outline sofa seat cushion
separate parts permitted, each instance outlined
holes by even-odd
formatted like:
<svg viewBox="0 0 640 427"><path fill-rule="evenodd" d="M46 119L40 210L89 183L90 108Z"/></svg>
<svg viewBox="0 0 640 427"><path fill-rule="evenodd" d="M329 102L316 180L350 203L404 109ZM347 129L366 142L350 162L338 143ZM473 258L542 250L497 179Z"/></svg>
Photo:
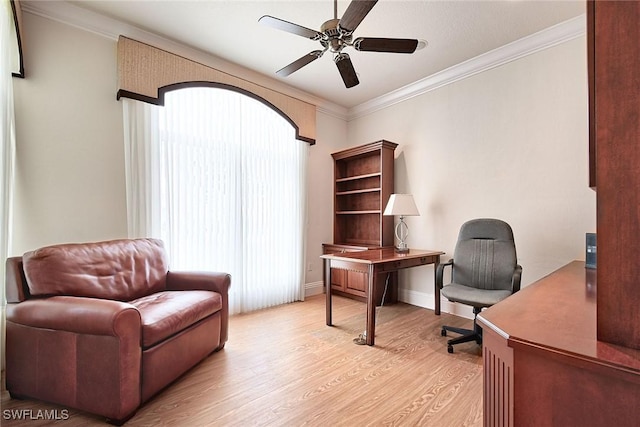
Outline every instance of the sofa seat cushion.
<svg viewBox="0 0 640 427"><path fill-rule="evenodd" d="M146 349L178 333L197 322L221 310L222 306L222 298L220 294L211 291L197 290L189 291L163 291L134 300L129 302L139 310L142 323L142 346Z"/></svg>

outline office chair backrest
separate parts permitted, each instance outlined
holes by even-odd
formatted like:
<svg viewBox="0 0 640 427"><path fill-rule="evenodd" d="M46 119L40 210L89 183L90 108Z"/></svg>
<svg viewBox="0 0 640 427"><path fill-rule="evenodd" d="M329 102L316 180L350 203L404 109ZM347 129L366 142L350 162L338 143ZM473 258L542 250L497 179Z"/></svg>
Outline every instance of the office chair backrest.
<svg viewBox="0 0 640 427"><path fill-rule="evenodd" d="M454 253L454 263L452 271L452 282L480 289L491 289L510 290L514 270L517 263L517 259L513 233L511 227L503 221L495 219L475 219L462 224Z"/></svg>

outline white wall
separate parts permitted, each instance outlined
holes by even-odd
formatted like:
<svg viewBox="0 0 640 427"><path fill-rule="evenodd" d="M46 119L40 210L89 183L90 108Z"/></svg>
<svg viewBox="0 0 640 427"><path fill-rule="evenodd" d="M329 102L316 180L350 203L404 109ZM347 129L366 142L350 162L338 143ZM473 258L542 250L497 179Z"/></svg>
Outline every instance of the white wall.
<svg viewBox="0 0 640 427"><path fill-rule="evenodd" d="M122 112L121 102L116 101L116 45L113 41L28 13L24 13L24 29L25 79L14 79L14 88L17 142L16 155L17 162L12 253L17 254L48 244L127 237Z"/></svg>
<svg viewBox="0 0 640 427"><path fill-rule="evenodd" d="M322 243L333 243L333 181L334 177L332 153L340 150L348 146L347 135L347 124L344 120L319 111L316 116L317 128L317 143L309 148L310 153L308 169L309 182L308 189L307 258L307 274L306 272L307 296L323 292L322 273L323 261L319 258L322 253Z"/></svg>
<svg viewBox="0 0 640 427"><path fill-rule="evenodd" d="M421 216L406 219L410 229L408 242L411 247L446 251L444 261L452 257L458 231L464 221L477 217L497 217L509 222L514 230L519 261L523 267L523 285L527 285L574 259L584 259L585 233L595 231L595 194L588 186L588 125L586 59L586 40L581 37L438 89L353 121L348 124L348 139L353 146L384 138L400 144L396 151L396 192L414 194ZM433 308L433 268L420 268L401 275L401 300ZM443 309L458 312L453 306L444 304ZM459 313L470 314L466 309Z"/></svg>

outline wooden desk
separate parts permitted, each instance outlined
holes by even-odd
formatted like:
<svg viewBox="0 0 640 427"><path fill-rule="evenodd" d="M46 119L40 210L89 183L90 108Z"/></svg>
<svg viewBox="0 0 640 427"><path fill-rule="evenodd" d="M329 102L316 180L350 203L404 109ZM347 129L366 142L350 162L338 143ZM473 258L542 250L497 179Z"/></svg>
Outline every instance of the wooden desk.
<svg viewBox="0 0 640 427"><path fill-rule="evenodd" d="M484 384L484 426L596 426L613 425L619 427L640 425L640 351L603 342L597 339L596 322L596 270L585 269L584 262L574 261L479 314L477 320L483 329Z"/></svg>
<svg viewBox="0 0 640 427"><path fill-rule="evenodd" d="M367 274L367 285L366 304L367 308L366 321L366 345L374 346L375 330L375 278L377 274L397 271L401 269L430 264L434 264L434 272L440 261L440 256L444 253L439 251L412 250L403 254L396 253L394 248L383 248L347 253L322 255L324 262L325 276L324 274L326 297L326 324L332 327L332 303L331 280L331 269L341 269L360 272ZM439 290L436 285L436 304L439 309Z"/></svg>

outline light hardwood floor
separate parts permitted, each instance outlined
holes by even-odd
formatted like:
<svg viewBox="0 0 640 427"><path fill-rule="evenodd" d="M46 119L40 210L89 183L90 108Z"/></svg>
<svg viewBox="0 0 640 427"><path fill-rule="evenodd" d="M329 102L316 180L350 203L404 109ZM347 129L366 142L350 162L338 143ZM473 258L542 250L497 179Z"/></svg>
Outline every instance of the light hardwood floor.
<svg viewBox="0 0 640 427"><path fill-rule="evenodd" d="M230 321L230 337L224 350L209 357L141 408L125 426L474 426L482 426L482 366L481 347L473 343L457 345L454 354L447 354L445 338L440 335L440 325L471 326L471 320L448 315L435 316L433 311L401 303L382 307L378 313L375 347L355 345L352 340L362 332L365 322L365 304L340 297L334 297L333 327L325 326L324 294L299 302L232 317ZM34 415L39 410L63 410L57 406L34 401L11 400L3 382L1 399L3 415L7 409L29 409ZM68 420L57 421L64 426L105 425L103 419L70 409ZM52 422L8 420L2 417L1 426L48 425Z"/></svg>

